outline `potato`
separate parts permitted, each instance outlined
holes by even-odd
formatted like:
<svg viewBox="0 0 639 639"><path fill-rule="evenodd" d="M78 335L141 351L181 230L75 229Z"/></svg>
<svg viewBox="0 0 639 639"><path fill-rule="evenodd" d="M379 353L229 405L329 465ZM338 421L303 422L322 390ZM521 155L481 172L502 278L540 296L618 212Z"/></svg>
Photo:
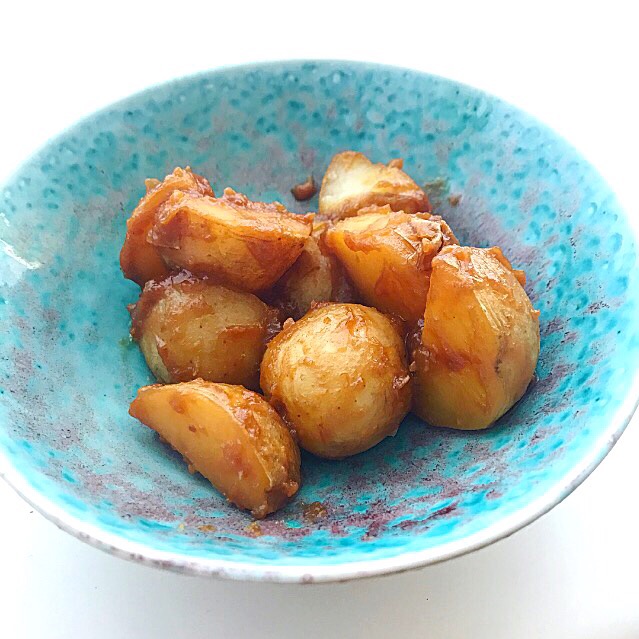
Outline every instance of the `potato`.
<svg viewBox="0 0 639 639"><path fill-rule="evenodd" d="M540 346L538 311L534 309L522 285L526 281L522 271L514 271L499 248L486 249L450 246L443 249L433 261L430 288L425 312L421 346L415 352L414 411L432 425L464 429L485 429L506 412L524 393L534 373Z"/></svg>
<svg viewBox="0 0 639 639"><path fill-rule="evenodd" d="M150 369L159 380L168 383L187 381L200 377L210 381L244 385L255 389L259 388L259 366L268 341L280 328L277 313L252 294L237 291L194 277L186 272L156 283L152 281L147 284L138 302L132 309L132 335L139 343Z"/></svg>
<svg viewBox="0 0 639 639"><path fill-rule="evenodd" d="M404 344L392 322L377 310L354 304L324 304L315 308L297 322L290 320L284 330L269 343L262 364L260 381L264 393L296 434L302 447L320 457L341 458L361 452L373 446L387 436L394 434L410 407L411 395L410 377L407 369Z"/></svg>
<svg viewBox="0 0 639 639"><path fill-rule="evenodd" d="M362 153L351 151L345 151L334 156L323 178L319 196L319 214L334 219L341 219L355 215L360 209L373 205L389 205L392 210L409 213L426 212L431 210L427 195L402 169L403 164L402 160L392 160L388 165L374 164Z"/></svg>
<svg viewBox="0 0 639 639"><path fill-rule="evenodd" d="M253 201L227 188L222 198L198 197L179 192L173 194L158 213L149 237L151 242L169 265L187 269L196 274L209 276L219 281L249 292L257 292L271 287L298 258L312 229L313 215L293 215L280 203L267 204Z"/></svg>
<svg viewBox="0 0 639 639"><path fill-rule="evenodd" d="M198 379L173 385L154 385L141 388L130 407L129 414L154 430L185 458L191 472L200 472L230 501L241 508L248 509L255 518L261 518L281 508L298 490L300 483L300 456L298 447L276 411L259 395L240 386L213 383Z"/></svg>
<svg viewBox="0 0 639 639"><path fill-rule="evenodd" d="M192 193L196 196L201 195L213 196L214 194L207 180L191 171L189 167L182 169L178 167L162 181L151 179L146 181L147 193L140 201L128 220L125 240L120 255L120 264L125 277L134 281L141 286L151 279L161 279L169 275L169 270L160 256L156 248L146 241L158 209L169 197L176 190Z"/></svg>
<svg viewBox="0 0 639 639"><path fill-rule="evenodd" d="M364 209L361 214L338 222L326 232L326 245L341 262L364 301L384 312L392 313L410 322L416 322L423 317L429 284L432 260L444 246L458 243L447 223L439 217L424 213L410 215L404 212L392 212L388 206Z"/></svg>
<svg viewBox="0 0 639 639"><path fill-rule="evenodd" d="M330 254L325 245L324 236L328 226L327 221L313 223L313 230L307 241L301 254L295 263L279 280L269 298L289 316L297 320L310 310L313 302L324 302L328 301L347 302L355 301L355 293L338 260Z"/></svg>

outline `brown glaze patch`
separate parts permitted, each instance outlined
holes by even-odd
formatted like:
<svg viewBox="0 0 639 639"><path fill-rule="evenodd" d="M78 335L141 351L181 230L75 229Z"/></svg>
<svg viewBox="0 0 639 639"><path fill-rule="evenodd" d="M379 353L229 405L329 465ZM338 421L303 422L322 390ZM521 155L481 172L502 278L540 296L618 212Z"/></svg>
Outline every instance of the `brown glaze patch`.
<svg viewBox="0 0 639 639"><path fill-rule="evenodd" d="M249 524L245 527L246 532L248 533L250 537L254 537L255 538L260 537L264 534L261 526L258 522L254 521Z"/></svg>
<svg viewBox="0 0 639 639"><path fill-rule="evenodd" d="M315 501L307 504L303 504L302 509L303 519L309 523L317 523L318 521L327 517L328 511L326 507L322 502Z"/></svg>
<svg viewBox="0 0 639 639"><path fill-rule="evenodd" d="M200 532L209 533L216 532L217 530L216 526L209 524L203 524L205 525L201 525L197 526L197 528Z"/></svg>
<svg viewBox="0 0 639 639"><path fill-rule="evenodd" d="M312 198L317 192L317 186L312 175L309 175L305 182L297 184L291 189L291 193L297 201L306 201Z"/></svg>

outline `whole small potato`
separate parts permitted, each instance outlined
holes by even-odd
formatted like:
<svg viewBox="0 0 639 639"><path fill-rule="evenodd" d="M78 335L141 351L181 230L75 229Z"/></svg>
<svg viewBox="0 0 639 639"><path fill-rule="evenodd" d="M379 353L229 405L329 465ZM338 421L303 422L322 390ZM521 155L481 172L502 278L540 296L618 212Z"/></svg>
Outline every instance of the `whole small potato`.
<svg viewBox="0 0 639 639"><path fill-rule="evenodd" d="M124 276L142 286L149 280L161 279L169 275L169 270L155 247L148 242L148 236L159 208L176 190L190 193L195 197L203 195L215 196L206 178L192 172L188 166L184 169L178 167L161 181L149 178L146 182L147 191L127 221L127 230L125 240L120 255L120 263Z"/></svg>
<svg viewBox="0 0 639 639"><path fill-rule="evenodd" d="M313 230L305 245L301 254L293 265L279 280L270 296L274 305L283 309L288 316L298 319L310 310L313 303L332 301L341 302L355 302L355 293L339 261L327 250L324 240L325 233L329 226L326 221L316 221L313 225Z"/></svg>
<svg viewBox="0 0 639 639"><path fill-rule="evenodd" d="M464 429L485 429L506 412L524 393L533 376L539 353L539 312L534 309L523 287L525 277L522 271L514 271L499 248L488 249L448 246L433 260L430 287L425 313L421 343L415 353L414 411L432 425Z"/></svg>
<svg viewBox="0 0 639 639"><path fill-rule="evenodd" d="M268 341L280 328L277 312L251 294L233 290L183 272L160 281L147 283L136 305L131 309L132 321L131 334L139 343L150 369L159 380L168 383L187 381L200 377L209 381L243 385L254 389L259 388L259 366Z"/></svg>
<svg viewBox="0 0 639 639"><path fill-rule="evenodd" d="M146 386L140 389L129 410L129 414L154 430L185 458L191 472L198 471L235 505L250 510L254 518L261 518L281 508L298 490L300 483L300 456L298 447L278 414L261 396L242 387L208 382L200 379L178 384Z"/></svg>
<svg viewBox="0 0 639 639"><path fill-rule="evenodd" d="M325 304L317 307L297 322L292 322L269 343L262 363L261 385L265 395L280 412L297 436L302 447L320 457L341 458L364 451L395 432L410 407L411 389L403 342L392 322L377 310L355 304Z"/></svg>
<svg viewBox="0 0 639 639"><path fill-rule="evenodd" d="M423 317L429 285L432 260L443 247L458 242L443 218L425 213L410 215L403 212L394 212L387 206L364 209L356 216L339 221L326 232L326 243L328 248L340 261L365 302L384 312L392 313L409 322L416 322Z"/></svg>
<svg viewBox="0 0 639 639"><path fill-rule="evenodd" d="M226 188L222 198L196 197L179 192L173 194L158 213L149 236L151 242L170 266L186 269L199 275L208 276L218 281L249 292L263 291L271 287L298 258L312 229L313 215L295 215L278 203L269 204L251 201L245 196Z"/></svg>

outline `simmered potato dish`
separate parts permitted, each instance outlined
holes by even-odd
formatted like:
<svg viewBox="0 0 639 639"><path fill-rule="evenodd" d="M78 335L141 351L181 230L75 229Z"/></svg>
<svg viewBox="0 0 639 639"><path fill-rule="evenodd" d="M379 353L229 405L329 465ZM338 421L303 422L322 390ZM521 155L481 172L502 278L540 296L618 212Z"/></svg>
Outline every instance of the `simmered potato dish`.
<svg viewBox="0 0 639 639"><path fill-rule="evenodd" d="M488 428L521 398L533 376L539 354L539 317L524 289L525 275L512 267L499 248L484 249L461 246L445 219L433 213L424 191L402 169L402 160L376 165L360 152L347 151L334 155L321 184L318 214L294 214L279 203L255 202L229 188L216 198L206 179L180 167L162 181L147 180L147 193L129 219L120 261L124 275L144 287L137 303L130 305L132 334L156 378L163 383L141 388L129 411L183 455L190 471L199 471L230 501L261 519L285 505L301 486L299 446L320 458L341 459L364 452L395 432L410 409L430 425L469 430ZM312 200L316 181L311 177L290 189L297 203Z"/></svg>
<svg viewBox="0 0 639 639"><path fill-rule="evenodd" d="M374 207L362 211L359 215L337 222L326 234L326 244L343 265L354 284L366 302L384 312L392 313L410 322L416 322L423 317L429 284L432 260L444 246L458 243L447 223L439 217L424 213L410 215L404 212L394 212L387 206L382 208Z"/></svg>
<svg viewBox="0 0 639 639"><path fill-rule="evenodd" d="M265 395L282 414L286 422L295 432L302 447L322 457L341 458L361 452L373 446L387 436L394 434L410 407L411 387L403 342L392 322L377 310L354 304L333 304L322 305L312 310L297 322L292 323L270 342L262 362L261 385Z"/></svg>
<svg viewBox="0 0 639 639"><path fill-rule="evenodd" d="M190 193L194 198L202 195L215 196L207 180L191 171L189 167L182 169L178 167L162 181L151 179L146 181L147 193L141 200L127 222L127 233L120 255L121 268L125 276L143 287L147 281L161 279L168 275L169 271L157 250L147 239L159 207L176 191Z"/></svg>
<svg viewBox="0 0 639 639"><path fill-rule="evenodd" d="M424 319L422 342L416 353L416 372L414 398L415 412L430 424L465 429L482 429L490 425L508 410L524 393L532 378L539 353L540 341L538 316L522 286L525 280L522 271L514 271L499 248L486 249L451 246L443 249L433 261L430 287Z"/></svg>
<svg viewBox="0 0 639 639"><path fill-rule="evenodd" d="M323 179L319 197L319 213L327 218L340 219L356 215L360 209L374 205L389 205L392 210L413 213L430 211L430 204L424 191L402 170L403 164L402 160L393 160L387 164L373 164L365 155L351 151L345 151L334 156Z"/></svg>
<svg viewBox="0 0 639 639"><path fill-rule="evenodd" d="M269 338L279 331L280 326L277 313L252 294L233 290L186 273L181 273L158 282L148 282L137 303L131 310L132 322L131 335L137 340L151 370L160 382L171 383L201 378L209 381L243 385L252 389L258 389L260 364Z"/></svg>
<svg viewBox="0 0 639 639"><path fill-rule="evenodd" d="M176 192L169 198L157 215L149 238L167 264L188 270L196 274L209 276L219 281L249 292L261 291L271 287L298 258L312 229L313 215L293 215L280 204L266 204L252 201L230 189L226 189L222 198L192 196L188 193Z"/></svg>
<svg viewBox="0 0 639 639"><path fill-rule="evenodd" d="M300 483L300 459L299 450L290 433L275 410L259 395L241 387L198 380L170 385L154 385L141 388L130 408L130 414L155 431L183 456L191 471L201 473L230 501L240 507L249 510L255 518L261 518L283 506L298 490Z"/></svg>
<svg viewBox="0 0 639 639"><path fill-rule="evenodd" d="M355 300L355 293L340 263L326 248L325 237L329 225L326 221L313 223L313 230L299 257L293 265L276 284L273 295L276 304L292 317L297 320L310 310L313 302L324 302L329 301L350 302Z"/></svg>

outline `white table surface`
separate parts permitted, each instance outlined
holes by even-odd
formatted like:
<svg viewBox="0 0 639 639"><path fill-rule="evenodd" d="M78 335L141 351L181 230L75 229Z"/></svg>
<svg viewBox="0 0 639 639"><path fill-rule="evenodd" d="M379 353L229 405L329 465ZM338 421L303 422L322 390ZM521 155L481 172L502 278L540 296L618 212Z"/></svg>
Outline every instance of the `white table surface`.
<svg viewBox="0 0 639 639"><path fill-rule="evenodd" d="M637 23L627 3L605 2L588 9L585 3L508 3L503 9L487 1L467 4L438 2L436 8L402 9L399 2L354 6L344 1L309 3L172 3L50 3L45 7L26 2L3 5L0 45L0 181L45 140L81 116L148 85L180 75L225 64L284 58L352 58L409 66L461 80L502 96L550 124L584 152L606 177L638 223L639 112ZM616 447L586 483L547 516L511 537L471 555L411 573L341 585L287 586L216 581L173 575L113 558L59 531L2 484L0 492L0 638L101 638L298 637L417 637L514 639L519 637L634 639L639 637L639 539L636 532L639 477L639 423L636 417Z"/></svg>

